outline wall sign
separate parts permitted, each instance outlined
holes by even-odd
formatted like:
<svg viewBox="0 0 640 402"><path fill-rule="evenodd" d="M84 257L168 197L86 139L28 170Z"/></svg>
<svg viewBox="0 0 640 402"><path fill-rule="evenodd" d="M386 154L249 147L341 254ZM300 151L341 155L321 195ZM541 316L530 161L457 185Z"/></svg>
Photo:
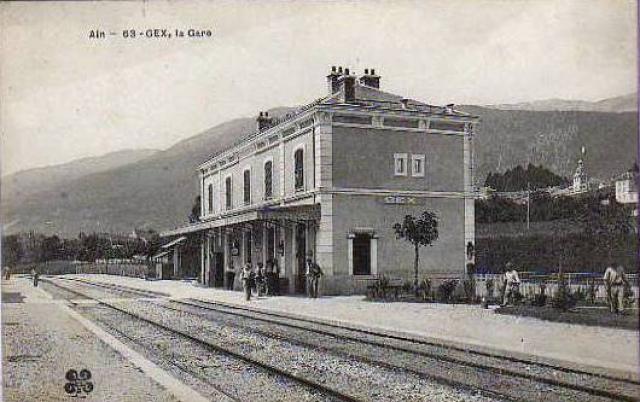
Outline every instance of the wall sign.
<svg viewBox="0 0 640 402"><path fill-rule="evenodd" d="M416 205L418 200L414 197L400 196L387 196L383 198L383 202L386 204L405 205Z"/></svg>

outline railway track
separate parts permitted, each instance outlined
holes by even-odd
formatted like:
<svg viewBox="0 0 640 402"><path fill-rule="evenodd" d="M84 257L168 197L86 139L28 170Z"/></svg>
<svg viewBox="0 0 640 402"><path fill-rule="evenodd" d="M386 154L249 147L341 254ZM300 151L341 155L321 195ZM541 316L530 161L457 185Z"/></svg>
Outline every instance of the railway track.
<svg viewBox="0 0 640 402"><path fill-rule="evenodd" d="M52 281L47 282L81 298L94 300L98 304L135 320L149 325L165 333L176 335L180 338L187 339L193 343L215 352L244 363L247 365L267 373L277 381L284 379L289 383L295 384L311 391L311 395L322 395L316 400L338 401L355 402L360 400L336 390L329 386L311 381L306 378L267 364L205 340L197 336L129 311L103 299L95 297ZM118 326L112 325L107 326L129 340L137 343L135 338L125 334L118 328L122 321L118 321ZM246 399L234 397L229 391L218 390L232 400L244 400ZM113 288L109 290L129 292L133 295L137 292L127 289L117 290ZM184 371L189 371L185 367L179 367ZM148 295L147 291L138 293ZM284 398L288 400L298 400L296 399ZM286 392L293 392L290 388ZM188 372L193 375L193 370Z"/></svg>
<svg viewBox="0 0 640 402"><path fill-rule="evenodd" d="M170 300L162 299L163 307L195 315L233 327L289 342L296 345L316 349L393 369L403 370L430 380L461 388L480 390L486 394L517 401L544 399L554 400L601 401L613 400L640 401L640 383L635 380L616 377L492 354L464 349L397 336L385 335L335 324L321 323L314 320L292 317L279 313L259 311L244 307L215 302L194 300ZM132 291L130 287L101 284L80 280L84 285Z"/></svg>

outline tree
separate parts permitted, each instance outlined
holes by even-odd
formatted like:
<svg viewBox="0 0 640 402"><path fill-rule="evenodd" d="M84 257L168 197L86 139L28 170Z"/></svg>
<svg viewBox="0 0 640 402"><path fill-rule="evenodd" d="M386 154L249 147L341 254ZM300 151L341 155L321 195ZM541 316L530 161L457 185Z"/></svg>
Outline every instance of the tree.
<svg viewBox="0 0 640 402"><path fill-rule="evenodd" d="M419 250L421 246L432 246L434 241L438 239L438 219L435 212L425 211L417 218L410 215L406 215L402 223L396 223L393 227L398 239L404 239L413 245L415 254L414 263L414 288L417 297L418 290Z"/></svg>

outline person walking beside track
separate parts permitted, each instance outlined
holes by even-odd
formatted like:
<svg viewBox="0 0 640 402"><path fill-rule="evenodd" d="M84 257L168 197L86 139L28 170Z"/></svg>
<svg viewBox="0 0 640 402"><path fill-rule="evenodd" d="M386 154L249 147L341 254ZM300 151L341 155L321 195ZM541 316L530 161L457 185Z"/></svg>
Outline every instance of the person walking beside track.
<svg viewBox="0 0 640 402"><path fill-rule="evenodd" d="M38 286L39 274L36 268L34 266L31 271L32 276L33 280L33 286L36 287Z"/></svg>
<svg viewBox="0 0 640 402"><path fill-rule="evenodd" d="M307 258L307 267L308 289L308 296L311 298L317 298L319 295L319 278L323 275L323 271L317 263L313 262L311 258Z"/></svg>
<svg viewBox="0 0 640 402"><path fill-rule="evenodd" d="M624 308L624 291L625 285L628 285L628 281L625 274L624 269L622 265L618 265L615 269L611 266L607 267L603 278L604 280L608 300L611 313L615 313L618 314L623 312Z"/></svg>
<svg viewBox="0 0 640 402"><path fill-rule="evenodd" d="M252 267L250 263L246 263L241 273L241 279L243 284L243 288L245 295L245 300L250 301L252 289L254 285L255 277Z"/></svg>

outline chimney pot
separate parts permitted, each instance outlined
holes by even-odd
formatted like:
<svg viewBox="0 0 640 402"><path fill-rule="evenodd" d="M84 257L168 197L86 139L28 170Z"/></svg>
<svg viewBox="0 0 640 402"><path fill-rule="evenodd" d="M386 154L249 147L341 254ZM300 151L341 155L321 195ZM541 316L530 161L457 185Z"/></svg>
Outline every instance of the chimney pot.
<svg viewBox="0 0 640 402"><path fill-rule="evenodd" d="M375 69L371 69L371 75L375 75Z"/></svg>
<svg viewBox="0 0 640 402"><path fill-rule="evenodd" d="M369 74L369 70L365 68L364 72L366 76L367 75Z"/></svg>
<svg viewBox="0 0 640 402"><path fill-rule="evenodd" d="M336 66L332 66L332 67L331 71L334 72L336 72Z"/></svg>
<svg viewBox="0 0 640 402"><path fill-rule="evenodd" d="M265 112L265 117L268 117L268 112Z"/></svg>
<svg viewBox="0 0 640 402"><path fill-rule="evenodd" d="M259 114L260 118L261 117L263 116L263 112L261 111Z"/></svg>
<svg viewBox="0 0 640 402"><path fill-rule="evenodd" d="M338 69L338 73L342 73L343 71L342 66L339 66Z"/></svg>
<svg viewBox="0 0 640 402"><path fill-rule="evenodd" d="M349 75L349 69L347 68L345 68L345 75Z"/></svg>

